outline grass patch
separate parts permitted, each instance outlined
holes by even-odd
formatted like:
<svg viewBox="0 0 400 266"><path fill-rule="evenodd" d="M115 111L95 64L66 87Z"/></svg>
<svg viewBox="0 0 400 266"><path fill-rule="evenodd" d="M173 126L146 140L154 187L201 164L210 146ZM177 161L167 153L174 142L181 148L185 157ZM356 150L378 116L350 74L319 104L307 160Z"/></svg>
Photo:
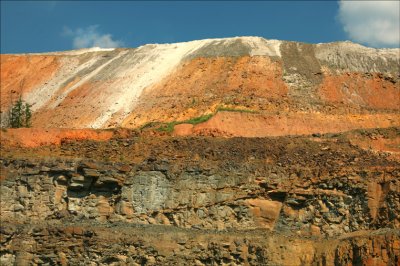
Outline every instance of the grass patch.
<svg viewBox="0 0 400 266"><path fill-rule="evenodd" d="M218 107L214 113L204 115L197 117L192 118L184 121L174 121L166 123L154 122L150 122L142 126L141 129L142 129L150 127L160 124L162 125L156 129L157 131L170 133L174 131L174 129L175 125L182 124L189 124L196 125L207 121L217 113L217 112L222 111L232 112L253 113L260 113L257 111L246 109L233 108L225 107Z"/></svg>
<svg viewBox="0 0 400 266"><path fill-rule="evenodd" d="M221 111L232 112L251 113L259 113L258 111L246 109L237 108L223 107L222 108L221 106L217 108L217 112Z"/></svg>
<svg viewBox="0 0 400 266"><path fill-rule="evenodd" d="M155 130L162 132L166 132L170 133L173 132L174 128L175 125L180 123L176 121L172 121L174 122L164 123L164 124Z"/></svg>
<svg viewBox="0 0 400 266"><path fill-rule="evenodd" d="M170 133L173 132L174 128L175 125L182 124L190 124L194 125L208 121L214 114L206 114L208 115L204 115L197 117L193 118L183 121L175 121L167 123L165 123L156 130L162 132L166 132Z"/></svg>
<svg viewBox="0 0 400 266"><path fill-rule="evenodd" d="M208 121L214 114L209 114L205 115L193 118L190 119L182 122L180 123L186 123L194 125Z"/></svg>

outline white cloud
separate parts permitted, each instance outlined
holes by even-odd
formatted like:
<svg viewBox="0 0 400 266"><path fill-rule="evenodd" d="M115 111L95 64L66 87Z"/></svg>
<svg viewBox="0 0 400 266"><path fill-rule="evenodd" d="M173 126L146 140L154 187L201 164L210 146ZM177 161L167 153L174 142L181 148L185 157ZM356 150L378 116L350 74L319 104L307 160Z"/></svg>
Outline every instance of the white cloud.
<svg viewBox="0 0 400 266"><path fill-rule="evenodd" d="M75 30L69 28L65 26L63 34L65 36L72 37L72 42L73 48L87 48L92 47L111 48L115 48L124 45L123 41L113 39L111 34L103 34L98 31L98 25L93 25L86 28L79 28Z"/></svg>
<svg viewBox="0 0 400 266"><path fill-rule="evenodd" d="M394 47L400 47L400 1L351 1L341 0L339 3L339 18L343 25L345 31L351 39L366 44L377 47Z"/></svg>

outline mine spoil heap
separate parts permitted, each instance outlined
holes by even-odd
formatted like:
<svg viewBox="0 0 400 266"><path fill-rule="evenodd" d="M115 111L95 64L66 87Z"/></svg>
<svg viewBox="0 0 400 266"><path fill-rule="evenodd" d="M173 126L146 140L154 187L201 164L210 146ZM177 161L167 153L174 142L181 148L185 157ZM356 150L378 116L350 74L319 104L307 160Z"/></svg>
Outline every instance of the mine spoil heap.
<svg viewBox="0 0 400 266"><path fill-rule="evenodd" d="M400 49L373 49L349 42L310 44L265 39L258 37L223 38L172 44L151 44L132 49L89 49L41 54L1 55L1 112L3 127L1 131L0 186L1 199L0 265L394 265L400 264ZM32 128L8 129L4 123L9 109L19 96L32 106Z"/></svg>

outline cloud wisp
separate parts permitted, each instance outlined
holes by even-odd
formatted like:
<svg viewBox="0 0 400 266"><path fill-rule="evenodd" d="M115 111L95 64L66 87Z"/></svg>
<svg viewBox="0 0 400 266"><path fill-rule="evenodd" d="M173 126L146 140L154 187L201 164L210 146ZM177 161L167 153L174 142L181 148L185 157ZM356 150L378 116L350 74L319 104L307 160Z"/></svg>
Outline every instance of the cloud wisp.
<svg viewBox="0 0 400 266"><path fill-rule="evenodd" d="M124 44L122 41L113 39L111 34L103 34L98 30L99 26L97 25L92 25L85 28L78 28L74 30L67 27L64 27L63 35L72 38L72 46L77 49L84 48L94 47L107 48L114 48L123 46Z"/></svg>
<svg viewBox="0 0 400 266"><path fill-rule="evenodd" d="M400 1L351 1L339 0L339 12L338 17L343 25L345 31L351 39L363 43L376 47L400 47Z"/></svg>

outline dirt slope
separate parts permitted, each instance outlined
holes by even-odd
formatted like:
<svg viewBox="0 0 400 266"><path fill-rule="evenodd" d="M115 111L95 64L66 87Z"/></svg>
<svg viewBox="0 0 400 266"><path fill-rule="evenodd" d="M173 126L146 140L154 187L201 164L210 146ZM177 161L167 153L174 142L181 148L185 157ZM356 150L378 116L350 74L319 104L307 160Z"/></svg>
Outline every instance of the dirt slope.
<svg viewBox="0 0 400 266"><path fill-rule="evenodd" d="M357 127L365 127L387 114L393 119L392 125L399 125L400 92L399 69L399 49L372 49L348 42L321 44L316 45L264 39L257 37L238 37L223 39L210 39L184 43L147 45L132 49L102 49L96 48L65 52L41 54L1 55L1 109L3 118L7 112L11 99L15 100L21 91L24 99L33 105L33 127L77 128L139 127L151 122L161 122L182 121L214 112L221 106L236 109L246 109L258 113L263 117L269 116L279 129L279 118L286 117L289 124L292 117L300 118L292 127L307 128L308 121L318 123L321 118L339 124L361 114L365 119L365 124L359 123ZM313 133L315 129L311 128L305 131Z"/></svg>

